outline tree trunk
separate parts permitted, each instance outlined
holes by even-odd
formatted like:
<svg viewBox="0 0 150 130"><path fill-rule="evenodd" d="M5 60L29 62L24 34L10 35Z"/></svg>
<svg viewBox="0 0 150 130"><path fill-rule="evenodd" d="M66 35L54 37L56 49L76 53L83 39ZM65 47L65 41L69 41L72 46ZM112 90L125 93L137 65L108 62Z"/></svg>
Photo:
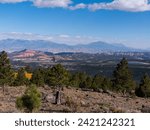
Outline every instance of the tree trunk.
<svg viewBox="0 0 150 130"><path fill-rule="evenodd" d="M57 90L56 94L55 103L59 105L60 103L61 105L61 90L59 90L61 89Z"/></svg>
<svg viewBox="0 0 150 130"><path fill-rule="evenodd" d="M2 87L3 93L4 96L5 94L5 83Z"/></svg>

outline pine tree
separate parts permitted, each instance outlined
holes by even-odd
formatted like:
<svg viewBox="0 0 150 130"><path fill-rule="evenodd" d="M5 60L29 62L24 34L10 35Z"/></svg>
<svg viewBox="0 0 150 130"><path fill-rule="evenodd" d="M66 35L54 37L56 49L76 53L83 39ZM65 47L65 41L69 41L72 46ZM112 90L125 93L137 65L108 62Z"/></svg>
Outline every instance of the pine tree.
<svg viewBox="0 0 150 130"><path fill-rule="evenodd" d="M39 91L37 89L35 85L32 85L28 87L25 92L23 96L22 94L22 96L17 98L16 102L16 106L17 108L26 112L33 112L38 111L41 105L41 95Z"/></svg>
<svg viewBox="0 0 150 130"><path fill-rule="evenodd" d="M58 64L54 66L53 67L48 69L46 77L47 79L46 78L46 82L49 86L53 86L57 88L56 97L56 104L61 104L61 91L62 87L68 85L69 83L69 72L60 64Z"/></svg>
<svg viewBox="0 0 150 130"><path fill-rule="evenodd" d="M46 76L47 80L46 78L46 83L50 86L55 86L59 87L64 85L68 85L69 79L69 72L60 64L58 64L54 66L53 67L48 69L47 72Z"/></svg>
<svg viewBox="0 0 150 130"><path fill-rule="evenodd" d="M150 97L150 78L148 74L145 74L142 78L139 86L136 90L136 95L140 97Z"/></svg>
<svg viewBox="0 0 150 130"><path fill-rule="evenodd" d="M31 80L32 83L37 85L38 87L43 86L44 86L44 74L43 74L41 69L36 69L35 71L34 69Z"/></svg>
<svg viewBox="0 0 150 130"><path fill-rule="evenodd" d="M0 54L0 85L2 85L3 89L3 93L5 93L5 86L8 85L12 84L12 83L14 79L14 75L13 71L11 67L10 61L8 57L6 52L4 51L3 50Z"/></svg>
<svg viewBox="0 0 150 130"><path fill-rule="evenodd" d="M100 90L100 89L104 90L108 90L111 89L112 85L112 83L110 79L102 76L98 74L94 76L91 87L93 89L96 91Z"/></svg>
<svg viewBox="0 0 150 130"><path fill-rule="evenodd" d="M17 73L17 76L14 82L14 85L17 86L26 85L28 80L25 75L25 69L24 68L20 68Z"/></svg>
<svg viewBox="0 0 150 130"><path fill-rule="evenodd" d="M70 79L69 80L69 85L73 87L77 87L78 88L80 83L79 72L76 73L71 75Z"/></svg>
<svg viewBox="0 0 150 130"><path fill-rule="evenodd" d="M129 70L128 63L127 59L123 58L120 62L119 65L118 63L116 69L113 74L114 78L113 83L113 89L119 91L126 93L124 92L130 92L135 89L135 83L132 77L131 71Z"/></svg>
<svg viewBox="0 0 150 130"><path fill-rule="evenodd" d="M102 89L102 84L104 79L105 78L101 76L97 74L97 75L94 76L91 87L93 89L96 91L100 89Z"/></svg>
<svg viewBox="0 0 150 130"><path fill-rule="evenodd" d="M105 77L103 80L102 84L102 88L104 91L107 90L112 90L112 81L108 78Z"/></svg>
<svg viewBox="0 0 150 130"><path fill-rule="evenodd" d="M87 77L84 81L81 82L79 86L81 87L79 88L91 88L92 82L92 77L88 76Z"/></svg>
<svg viewBox="0 0 150 130"><path fill-rule="evenodd" d="M91 85L90 81L91 83L92 81L91 82L92 77L88 76L85 72L77 72L75 73L70 76L71 77L69 81L69 82L71 86L75 87L79 88L77 87L83 88L92 86Z"/></svg>

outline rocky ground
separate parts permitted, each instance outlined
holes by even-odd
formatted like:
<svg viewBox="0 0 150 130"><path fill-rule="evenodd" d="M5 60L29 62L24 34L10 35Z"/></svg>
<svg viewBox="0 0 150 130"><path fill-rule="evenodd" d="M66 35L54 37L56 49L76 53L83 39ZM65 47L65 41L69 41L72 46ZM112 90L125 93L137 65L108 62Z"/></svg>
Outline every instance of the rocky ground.
<svg viewBox="0 0 150 130"><path fill-rule="evenodd" d="M110 92L105 93L103 92L97 92L83 91L79 89L71 88L64 88L62 92L62 103L63 104L59 105L54 104L55 100L55 91L49 87L42 87L37 89L41 90L40 91L42 95L42 104L41 108L39 112L43 113L52 112L88 112L109 113L115 113L119 112L128 113L135 112L133 113L138 113L145 112L143 113L149 112L150 114L150 98L146 99L133 96L132 97L114 93ZM24 93L25 89L25 87L8 87L7 86L5 95L3 95L1 87L0 90L0 112L12 113L16 112L20 112L20 111L16 109L15 105L16 97L20 96Z"/></svg>

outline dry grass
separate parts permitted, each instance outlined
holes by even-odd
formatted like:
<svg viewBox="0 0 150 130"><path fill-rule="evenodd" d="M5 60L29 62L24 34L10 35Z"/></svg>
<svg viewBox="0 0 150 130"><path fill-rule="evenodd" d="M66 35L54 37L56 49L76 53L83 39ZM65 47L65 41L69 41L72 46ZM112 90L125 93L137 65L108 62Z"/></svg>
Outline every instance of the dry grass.
<svg viewBox="0 0 150 130"><path fill-rule="evenodd" d="M140 112L141 109L143 105L148 106L150 106L150 99L139 98L137 97L131 98L123 97L122 95L116 94L114 93L115 96L111 96L107 94L103 93L91 92L78 90L74 88L64 88L64 90L62 92L63 97L62 97L64 102L60 105L58 105L48 102L43 99L42 102L42 106L40 112L114 112L112 113L121 112ZM5 95L3 95L1 87L0 88L0 112L20 112L15 108L15 104L16 98L17 97L23 94L26 88L27 87L22 86L20 87L8 87L7 86ZM43 93L47 95L51 94L52 95L55 91L49 87L41 87L37 89L39 89L41 93Z"/></svg>

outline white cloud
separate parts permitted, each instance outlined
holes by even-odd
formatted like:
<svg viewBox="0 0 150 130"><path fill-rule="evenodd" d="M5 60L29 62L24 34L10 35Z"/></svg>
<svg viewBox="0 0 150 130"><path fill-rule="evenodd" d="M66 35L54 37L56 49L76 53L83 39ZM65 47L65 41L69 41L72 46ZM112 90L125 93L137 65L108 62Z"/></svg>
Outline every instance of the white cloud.
<svg viewBox="0 0 150 130"><path fill-rule="evenodd" d="M22 2L29 1L31 0L0 0L0 3L17 3Z"/></svg>
<svg viewBox="0 0 150 130"><path fill-rule="evenodd" d="M73 2L70 0L34 0L33 3L35 6L40 7L49 7L53 8L54 7L59 7L66 8Z"/></svg>
<svg viewBox="0 0 150 130"><path fill-rule="evenodd" d="M137 47L143 48L149 46L149 40L148 42L145 38L145 40L139 38L126 40L127 39L123 40L125 39L120 39L112 37L102 37L98 36L100 37L84 36L76 35L76 36L63 34L57 35L44 35L29 33L22 33L17 32L13 32L9 33L0 33L0 40L9 39L14 39L31 40L43 40L50 41L58 43L64 43L70 45L83 44L87 44L93 42L99 41L103 41L109 43L122 43L126 45L134 48L136 47L139 48ZM137 45L138 42L138 47ZM141 43L143 44L140 44Z"/></svg>
<svg viewBox="0 0 150 130"><path fill-rule="evenodd" d="M49 7L53 8L54 7L58 7L67 8L69 5L70 4L72 3L72 0L0 0L0 3L16 3L28 1L28 2L32 2L34 6L41 7Z"/></svg>
<svg viewBox="0 0 150 130"><path fill-rule="evenodd" d="M47 40L51 40L53 38L51 37L46 35L42 35L29 33L22 33L16 32L12 32L10 33L0 33L0 40L7 39L17 39L32 40L45 40L43 39Z"/></svg>
<svg viewBox="0 0 150 130"><path fill-rule="evenodd" d="M62 34L58 36L61 38L69 38L71 36L68 35Z"/></svg>
<svg viewBox="0 0 150 130"><path fill-rule="evenodd" d="M81 4L78 4L74 6L69 6L70 11L71 10L84 9L88 6L87 5L83 3L79 3Z"/></svg>
<svg viewBox="0 0 150 130"><path fill-rule="evenodd" d="M114 0L111 2L103 2L88 4L83 3L75 4L75 0L0 0L0 3L15 3L28 1L32 2L34 6L39 7L56 8L54 7L65 8L72 10L83 9L88 8L88 9L93 11L105 9L106 10L120 10L124 11L137 12L150 11L150 0Z"/></svg>
<svg viewBox="0 0 150 130"><path fill-rule="evenodd" d="M150 2L149 0L114 0L113 2L107 3L96 3L88 5L88 7L89 9L94 11L97 10L105 9L114 10L120 10L124 11L139 12L146 11L150 11L150 6L149 2Z"/></svg>
<svg viewBox="0 0 150 130"><path fill-rule="evenodd" d="M64 43L72 45L79 44L84 44L100 40L99 38L84 36L75 36L63 34L57 35L42 35L38 34L26 33L13 32L9 33L0 33L0 40L9 39L16 39L31 40L42 40L51 41L59 43Z"/></svg>

